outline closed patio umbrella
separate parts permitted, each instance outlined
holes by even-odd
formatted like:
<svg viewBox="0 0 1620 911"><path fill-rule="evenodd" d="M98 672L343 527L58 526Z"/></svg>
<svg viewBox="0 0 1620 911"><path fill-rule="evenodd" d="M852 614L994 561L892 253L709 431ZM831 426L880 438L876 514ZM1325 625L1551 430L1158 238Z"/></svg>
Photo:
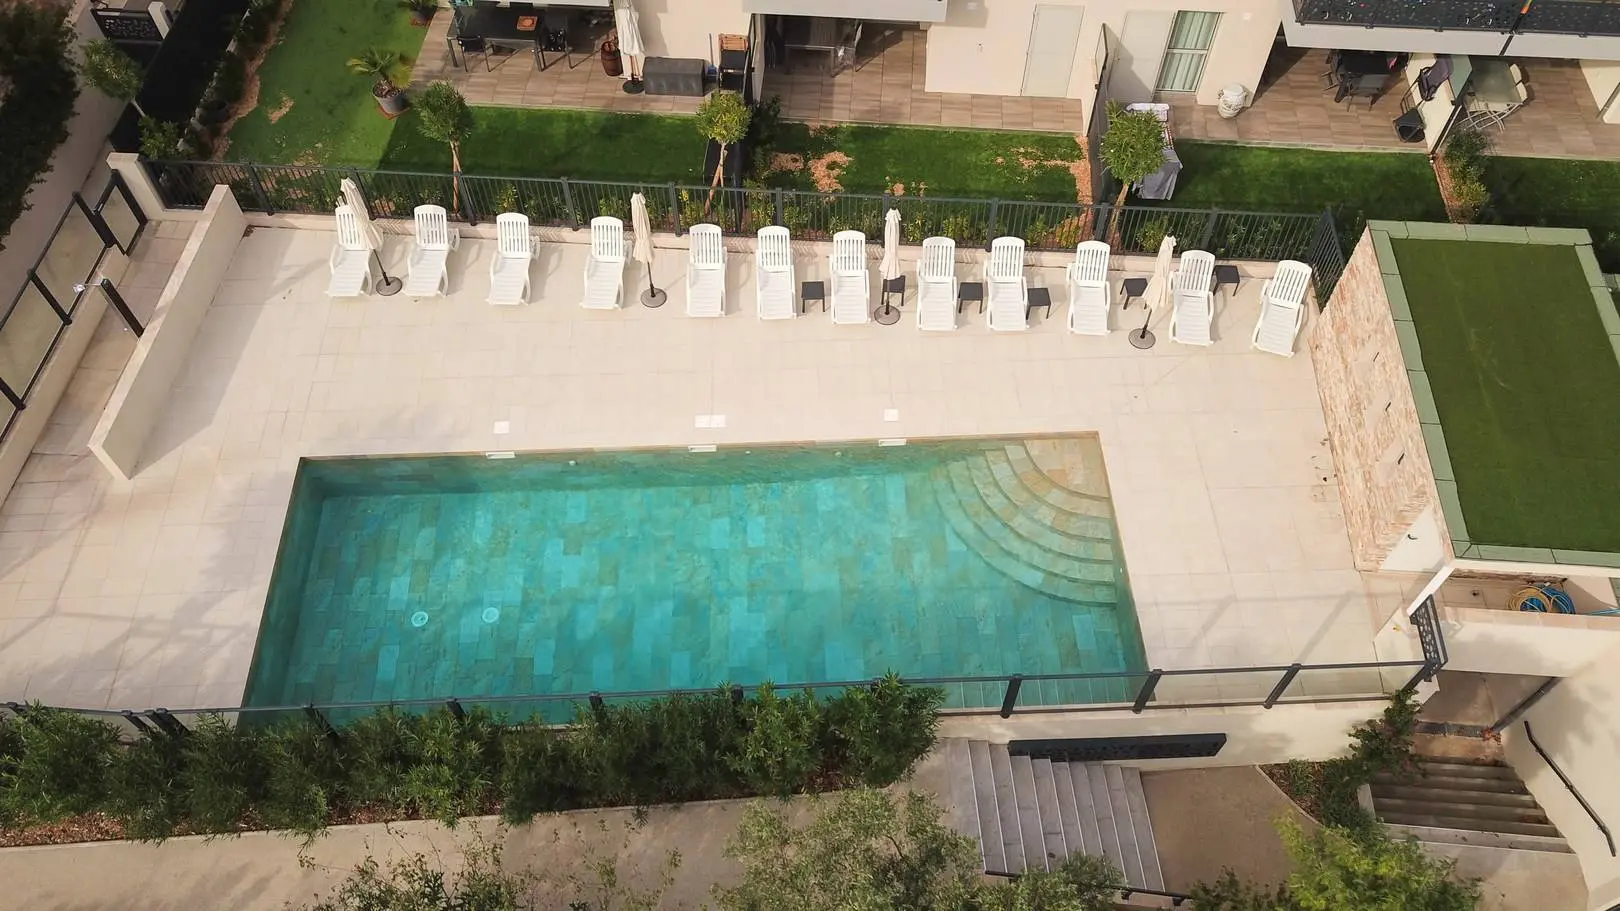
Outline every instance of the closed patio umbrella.
<svg viewBox="0 0 1620 911"><path fill-rule="evenodd" d="M1155 310L1167 306L1170 301L1170 286L1172 262L1177 241L1175 237L1166 235L1161 242L1153 272L1143 298L1147 313L1141 331L1128 334L1130 343L1137 348L1144 349L1152 347L1156 340L1154 334L1150 332L1148 326Z"/></svg>
<svg viewBox="0 0 1620 911"><path fill-rule="evenodd" d="M625 92L638 93L643 90L640 66L637 59L645 56L645 50L639 31L639 20L631 0L614 0L614 15L620 53L625 59L627 71L629 75L624 87Z"/></svg>
<svg viewBox="0 0 1620 911"><path fill-rule="evenodd" d="M643 264L647 272L648 282L648 289L642 293L641 300L645 307L654 308L662 306L667 298L666 292L656 287L653 282L653 251L651 235L652 231L644 194L638 192L631 195L631 211L632 231L634 236L632 254L635 259Z"/></svg>
<svg viewBox="0 0 1620 911"><path fill-rule="evenodd" d="M880 324L888 325L898 321L899 309L890 305L889 298L892 281L900 277L900 270L898 249L900 238L900 213L895 208L888 208L885 217L883 254L880 265L880 273L882 284L882 305L874 316ZM901 286L902 299L905 292Z"/></svg>
<svg viewBox="0 0 1620 911"><path fill-rule="evenodd" d="M362 231L363 235L376 258L381 276L375 289L376 293L385 296L393 295L401 290L402 282L399 278L388 275L381 259L380 252L383 244L381 235L370 216L370 211L364 196L357 184L351 178L343 178L340 183L340 190L344 201L353 211Z"/></svg>

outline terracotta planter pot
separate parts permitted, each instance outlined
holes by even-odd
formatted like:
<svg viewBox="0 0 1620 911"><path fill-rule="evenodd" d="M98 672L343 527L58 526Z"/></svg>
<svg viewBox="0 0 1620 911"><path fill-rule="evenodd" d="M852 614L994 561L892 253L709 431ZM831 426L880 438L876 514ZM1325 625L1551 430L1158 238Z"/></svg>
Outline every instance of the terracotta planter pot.
<svg viewBox="0 0 1620 911"><path fill-rule="evenodd" d="M373 93L379 108L384 115L391 117L397 116L405 110L408 105L408 100L405 91L389 87L388 89L374 88Z"/></svg>

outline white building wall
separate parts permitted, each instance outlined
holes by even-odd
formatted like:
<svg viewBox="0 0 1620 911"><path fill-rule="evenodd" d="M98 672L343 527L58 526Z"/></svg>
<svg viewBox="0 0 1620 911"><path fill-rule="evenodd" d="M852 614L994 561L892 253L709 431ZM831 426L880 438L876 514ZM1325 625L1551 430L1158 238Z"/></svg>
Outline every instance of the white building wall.
<svg viewBox="0 0 1620 911"><path fill-rule="evenodd" d="M1579 64L1595 103L1602 114L1602 120L1607 123L1620 123L1620 103L1612 104L1607 112L1602 109L1620 87L1620 63L1594 60L1580 60Z"/></svg>
<svg viewBox="0 0 1620 911"><path fill-rule="evenodd" d="M1391 550L1380 569L1385 572L1436 572L1445 564L1448 554L1443 532L1437 519L1435 507L1431 504L1407 530L1400 541Z"/></svg>
<svg viewBox="0 0 1620 911"><path fill-rule="evenodd" d="M701 58L713 64L718 50L718 35L723 34L749 34L750 14L744 10L742 0L635 0L642 37L648 56L658 57Z"/></svg>

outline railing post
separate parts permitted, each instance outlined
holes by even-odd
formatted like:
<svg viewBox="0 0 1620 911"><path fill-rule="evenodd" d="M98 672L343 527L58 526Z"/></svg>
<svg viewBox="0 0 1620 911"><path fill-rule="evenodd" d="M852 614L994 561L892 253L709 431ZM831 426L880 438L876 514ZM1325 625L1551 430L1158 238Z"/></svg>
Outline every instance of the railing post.
<svg viewBox="0 0 1620 911"><path fill-rule="evenodd" d="M683 233L681 212L678 192L674 182L669 182L667 186L670 208L672 215L672 228L675 235L679 236Z"/></svg>
<svg viewBox="0 0 1620 911"><path fill-rule="evenodd" d="M338 733L323 713L318 709L314 703L304 705L304 711L310 723L314 725L332 744L336 745L340 742Z"/></svg>
<svg viewBox="0 0 1620 911"><path fill-rule="evenodd" d="M589 704L593 714L600 719L605 712L605 701L599 692L593 690L588 697Z"/></svg>
<svg viewBox="0 0 1620 911"><path fill-rule="evenodd" d="M783 189L779 187L773 190L773 199L774 213L773 226L783 226L785 217L785 194Z"/></svg>
<svg viewBox="0 0 1620 911"><path fill-rule="evenodd" d="M466 721L466 713L464 708L456 698L452 697L445 700L446 707L451 714L459 721Z"/></svg>
<svg viewBox="0 0 1620 911"><path fill-rule="evenodd" d="M259 175L257 164L248 161L245 166L252 187L263 211L269 215L274 215L275 211Z"/></svg>
<svg viewBox="0 0 1620 911"><path fill-rule="evenodd" d="M1000 202L999 198L992 198L989 202L989 207L987 223L987 232L985 244L986 251L990 250L997 235L997 225Z"/></svg>
<svg viewBox="0 0 1620 911"><path fill-rule="evenodd" d="M1163 675L1163 670L1155 668L1150 671L1137 695L1132 708L1133 713L1140 714L1152 699L1159 681Z"/></svg>
<svg viewBox="0 0 1620 911"><path fill-rule="evenodd" d="M367 210L368 217L375 219L377 217L375 207L372 202L370 194L366 190L365 185L362 180L359 169L350 167L348 170L350 178L360 192L360 194L364 200Z"/></svg>
<svg viewBox="0 0 1620 911"><path fill-rule="evenodd" d="M129 710L125 710L120 713L127 723L128 723L142 734L148 736L153 733L152 728L138 715L134 712Z"/></svg>
<svg viewBox="0 0 1620 911"><path fill-rule="evenodd" d="M1278 702L1286 690L1292 683L1303 666L1299 663L1292 663L1280 679L1278 683L1272 690L1263 704L1263 708L1270 709Z"/></svg>
<svg viewBox="0 0 1620 911"><path fill-rule="evenodd" d="M580 220L573 199L572 190L568 178L562 176L560 183L566 208L568 212L569 222L572 229L576 230L580 229Z"/></svg>
<svg viewBox="0 0 1620 911"><path fill-rule="evenodd" d="M0 395L3 395L17 411L22 411L26 407L24 401L3 378L0 378ZM8 706L13 706L17 703L8 703Z"/></svg>
<svg viewBox="0 0 1620 911"><path fill-rule="evenodd" d="M999 714L1003 718L1008 718L1015 712L1024 675L1015 673L1008 678L1003 701Z"/></svg>
<svg viewBox="0 0 1620 911"><path fill-rule="evenodd" d="M732 684L729 689L729 694L734 703L742 703L745 698L745 690L740 684Z"/></svg>
<svg viewBox="0 0 1620 911"><path fill-rule="evenodd" d="M1108 225L1112 210L1112 205L1106 202L1101 203L1094 203L1092 207L1094 214L1092 240L1104 240L1107 233Z"/></svg>
<svg viewBox="0 0 1620 911"><path fill-rule="evenodd" d="M188 734L188 729L165 708L155 708L148 713L156 726L171 736L180 737Z"/></svg>
<svg viewBox="0 0 1620 911"><path fill-rule="evenodd" d="M1214 235L1215 226L1220 216L1220 210L1211 208L1206 216L1206 221L1202 238L1196 249L1203 250L1208 250Z"/></svg>
<svg viewBox="0 0 1620 911"><path fill-rule="evenodd" d="M472 197L468 190L468 185L465 175L457 171L452 173L453 188L458 196L461 204L463 214L469 225L477 226L479 217L477 209L473 203Z"/></svg>
<svg viewBox="0 0 1620 911"><path fill-rule="evenodd" d="M3 704L9 711L18 717L25 717L29 709L27 705L12 701L9 701Z"/></svg>

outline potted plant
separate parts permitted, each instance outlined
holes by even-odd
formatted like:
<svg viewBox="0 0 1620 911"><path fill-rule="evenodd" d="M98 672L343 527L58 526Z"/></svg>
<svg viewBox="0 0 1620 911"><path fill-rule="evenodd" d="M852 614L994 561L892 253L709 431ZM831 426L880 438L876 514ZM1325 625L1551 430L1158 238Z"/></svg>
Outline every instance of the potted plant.
<svg viewBox="0 0 1620 911"><path fill-rule="evenodd" d="M407 103L404 88L409 83L409 71L401 52L381 49L373 47L346 62L352 72L373 79L372 93L384 116L393 117L403 112Z"/></svg>
<svg viewBox="0 0 1620 911"><path fill-rule="evenodd" d="M143 85L144 74L139 64L123 52L110 39L95 39L84 46L82 61L77 68L88 82L113 99L134 105L138 115L146 116L136 99Z"/></svg>
<svg viewBox="0 0 1620 911"><path fill-rule="evenodd" d="M451 153L453 195L452 208L460 201L459 180L461 170L460 147L473 128L472 113L463 95L450 82L435 82L421 93L416 104L416 120L420 131L428 138L448 144Z"/></svg>
<svg viewBox="0 0 1620 911"><path fill-rule="evenodd" d="M747 133L752 112L739 93L727 91L717 91L705 98L696 113L696 122L700 133L718 147L718 162L712 178L709 195L705 207L706 214L712 204L716 190L723 180L728 148L743 140Z"/></svg>
<svg viewBox="0 0 1620 911"><path fill-rule="evenodd" d="M430 22L438 7L438 0L400 0L400 5L411 12L413 25L419 27L426 27Z"/></svg>

